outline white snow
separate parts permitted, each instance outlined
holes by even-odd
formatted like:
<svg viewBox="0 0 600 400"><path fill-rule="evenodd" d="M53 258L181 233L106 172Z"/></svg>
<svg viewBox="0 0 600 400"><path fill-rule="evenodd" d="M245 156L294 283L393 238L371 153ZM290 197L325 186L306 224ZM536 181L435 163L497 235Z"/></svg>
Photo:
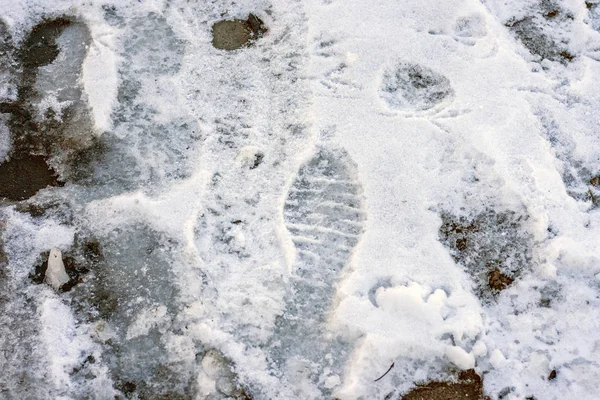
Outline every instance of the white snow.
<svg viewBox="0 0 600 400"><path fill-rule="evenodd" d="M117 58L112 49L114 45L114 33L108 28L104 26L92 25L92 42L88 49L87 55L84 61L82 75L83 87L88 98L89 104L91 108L95 127L97 131L101 133L112 128L111 114L117 100L118 84Z"/></svg>
<svg viewBox="0 0 600 400"><path fill-rule="evenodd" d="M459 368L463 370L467 370L471 369L475 367L475 359L473 354L467 352L460 347L456 346L449 346L446 350L446 354L449 360Z"/></svg>

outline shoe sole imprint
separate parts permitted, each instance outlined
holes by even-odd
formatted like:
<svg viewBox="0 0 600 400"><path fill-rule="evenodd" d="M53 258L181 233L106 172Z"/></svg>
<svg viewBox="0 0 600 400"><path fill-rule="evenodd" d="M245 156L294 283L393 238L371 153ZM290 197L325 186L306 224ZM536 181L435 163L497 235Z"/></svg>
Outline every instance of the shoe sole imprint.
<svg viewBox="0 0 600 400"><path fill-rule="evenodd" d="M362 187L356 179L355 165L345 151L320 148L310 161L301 167L295 181L291 187L283 209L285 223L297 251L297 256L291 280L291 287L284 314L277 319L274 338L276 345L271 353L274 359L280 366L293 360L310 363L310 379L319 386L320 376L326 365L332 374L339 374L348 353L348 345L340 341L333 341L326 337L326 321L331 301L335 291L334 287L340 272L346 265L363 232L366 216L362 206Z"/></svg>

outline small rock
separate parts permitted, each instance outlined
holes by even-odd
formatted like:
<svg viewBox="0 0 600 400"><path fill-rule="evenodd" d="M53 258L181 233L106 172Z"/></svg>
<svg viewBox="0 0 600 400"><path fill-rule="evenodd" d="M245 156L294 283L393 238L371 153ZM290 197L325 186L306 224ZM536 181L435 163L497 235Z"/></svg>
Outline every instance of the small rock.
<svg viewBox="0 0 600 400"><path fill-rule="evenodd" d="M212 29L213 37L212 43L215 48L225 50L235 50L250 45L256 39L262 37L263 33L267 31L262 20L250 13L247 20L241 20L237 19L225 21L220 21L214 24Z"/></svg>

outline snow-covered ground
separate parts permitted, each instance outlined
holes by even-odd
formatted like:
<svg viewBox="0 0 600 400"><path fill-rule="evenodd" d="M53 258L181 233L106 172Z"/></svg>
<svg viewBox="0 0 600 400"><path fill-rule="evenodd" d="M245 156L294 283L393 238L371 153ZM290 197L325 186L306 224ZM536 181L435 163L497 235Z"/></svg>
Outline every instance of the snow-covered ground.
<svg viewBox="0 0 600 400"><path fill-rule="evenodd" d="M483 380L483 392L492 399L597 399L600 376L600 21L600 2L591 1L513 0L376 0L140 1L0 0L0 162L9 162L25 151L44 157L65 185L45 188L26 201L6 200L0 204L0 399L399 399L417 385L456 379L460 371L474 369ZM249 45L232 51L214 48L212 25L223 20L246 20L250 12L262 20L266 30ZM56 292L43 276L44 260L60 248L72 283Z"/></svg>

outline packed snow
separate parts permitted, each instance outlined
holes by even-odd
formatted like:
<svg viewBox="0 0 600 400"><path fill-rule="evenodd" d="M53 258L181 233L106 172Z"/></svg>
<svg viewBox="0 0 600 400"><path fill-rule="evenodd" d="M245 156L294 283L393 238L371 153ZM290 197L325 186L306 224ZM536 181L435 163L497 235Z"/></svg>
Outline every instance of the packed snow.
<svg viewBox="0 0 600 400"><path fill-rule="evenodd" d="M24 201L22 192L0 202L0 397L7 399L401 399L415 388L433 382L457 382L461 371L475 370L489 399L597 400L600 375L600 77L600 2L537 0L409 0L201 1L171 0L105 1L0 0L0 172L14 173L32 157L44 161L57 180ZM231 20L231 27L245 42L218 49L213 44L214 25Z"/></svg>

